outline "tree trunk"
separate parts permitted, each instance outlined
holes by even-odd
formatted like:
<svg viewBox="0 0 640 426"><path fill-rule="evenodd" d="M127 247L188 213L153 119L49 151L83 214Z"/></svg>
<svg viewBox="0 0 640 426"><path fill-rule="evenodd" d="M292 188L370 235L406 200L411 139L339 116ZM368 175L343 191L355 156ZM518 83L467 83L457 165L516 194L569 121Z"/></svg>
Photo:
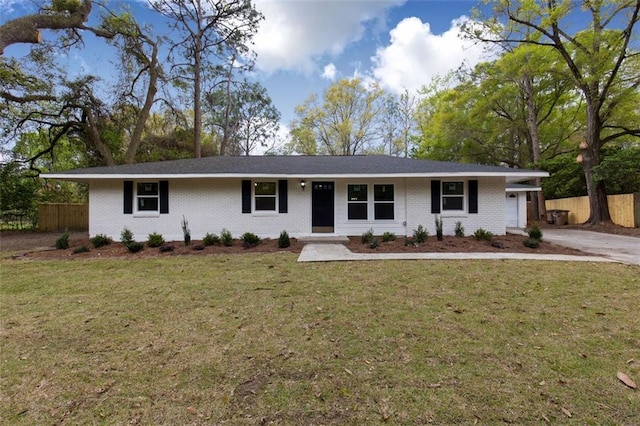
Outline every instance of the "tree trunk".
<svg viewBox="0 0 640 426"><path fill-rule="evenodd" d="M84 131L94 147L98 150L103 160L105 166L114 166L115 164L110 148L102 141L96 120L89 107L82 107L86 120L83 124Z"/></svg>
<svg viewBox="0 0 640 426"><path fill-rule="evenodd" d="M194 60L194 158L201 158L201 145L202 123L201 98L201 55L202 53L201 40L196 39L195 43Z"/></svg>
<svg viewBox="0 0 640 426"><path fill-rule="evenodd" d="M608 205L604 182L594 182L592 172L594 167L600 165L600 127L598 124L598 114L597 107L594 102L587 102L587 124L586 141L580 146L582 158L582 165L586 181L587 193L589 199L590 211L590 216L586 223L591 224L596 224L602 222L607 222L611 220Z"/></svg>
<svg viewBox="0 0 640 426"><path fill-rule="evenodd" d="M541 156L537 115L535 105L534 98L532 77L526 72L522 79L523 83L523 89L525 97L525 102L527 113L527 125L530 137L531 145L532 160L536 168L540 162ZM539 219L542 219L546 218L546 209L543 191L538 191L537 194L537 214ZM537 178L535 181L536 186L541 186L541 179Z"/></svg>

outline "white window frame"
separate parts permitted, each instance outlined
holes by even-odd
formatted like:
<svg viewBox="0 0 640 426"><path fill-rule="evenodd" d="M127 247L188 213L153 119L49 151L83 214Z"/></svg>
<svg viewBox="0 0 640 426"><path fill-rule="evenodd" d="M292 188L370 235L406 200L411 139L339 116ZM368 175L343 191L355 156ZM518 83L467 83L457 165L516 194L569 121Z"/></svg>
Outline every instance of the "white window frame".
<svg viewBox="0 0 640 426"><path fill-rule="evenodd" d="M373 219L376 221L394 221L396 216L395 211L395 195L396 189L394 184L377 183L373 185L373 215L374 213ZM376 211L376 204L391 204L393 208L392 212L394 216L391 218L383 218L379 219L375 217ZM393 198L391 201L385 200L375 200L376 191L375 190L377 186L382 186L391 187L393 192Z"/></svg>
<svg viewBox="0 0 640 426"><path fill-rule="evenodd" d="M369 188L370 188L369 184L361 183L348 183L346 189L347 205L347 209L346 213L348 221L369 221L369 202L370 198L369 193ZM363 201L359 200L353 200L349 199L349 186L364 186L366 189L365 194L367 199ZM351 219L349 216L349 206L356 205L366 205L366 218L357 218Z"/></svg>
<svg viewBox="0 0 640 426"><path fill-rule="evenodd" d="M440 205L442 214L445 215L447 214L466 213L467 209L467 195L468 189L466 180L449 180L445 181L442 181L441 184ZM460 198L462 202L462 209L445 209L445 198ZM462 194L445 195L445 184L462 184Z"/></svg>
<svg viewBox="0 0 640 426"><path fill-rule="evenodd" d="M142 181L140 182L136 182L135 189L135 213L140 216L149 215L154 216L159 215L160 209L160 186L158 181ZM140 202L146 199L156 199L156 208L152 210L150 209L140 209ZM156 194L140 194L139 187L140 189L140 185L155 185L156 189Z"/></svg>
<svg viewBox="0 0 640 426"><path fill-rule="evenodd" d="M278 210L278 182L270 180L263 180L259 181L254 181L252 191L253 189L253 197L252 201L253 205L253 212L258 214L271 213L276 213ZM263 198L261 199L274 198L274 209L258 209L257 200ZM263 194L257 195L256 190L260 184L272 184L274 187L274 194Z"/></svg>

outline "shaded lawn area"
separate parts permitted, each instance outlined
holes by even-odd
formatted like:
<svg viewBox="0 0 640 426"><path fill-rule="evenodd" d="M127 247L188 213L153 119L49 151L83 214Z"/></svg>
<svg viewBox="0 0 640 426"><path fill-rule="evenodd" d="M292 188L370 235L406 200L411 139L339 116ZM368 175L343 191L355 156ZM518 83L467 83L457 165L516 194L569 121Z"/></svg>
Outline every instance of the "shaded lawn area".
<svg viewBox="0 0 640 426"><path fill-rule="evenodd" d="M621 370L640 383L640 269L626 265L508 261L400 261L297 264L296 255L284 253L127 260L21 261L1 259L1 314L0 421L9 424L59 423L72 424L287 424L522 423L631 424L639 421L640 393L624 386L615 376Z"/></svg>

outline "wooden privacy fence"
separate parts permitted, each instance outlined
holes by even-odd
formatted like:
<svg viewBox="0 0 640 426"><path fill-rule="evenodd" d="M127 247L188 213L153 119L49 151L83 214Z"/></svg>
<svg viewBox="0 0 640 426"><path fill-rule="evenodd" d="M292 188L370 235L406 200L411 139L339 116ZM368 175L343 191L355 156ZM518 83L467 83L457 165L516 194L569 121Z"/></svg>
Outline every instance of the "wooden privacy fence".
<svg viewBox="0 0 640 426"><path fill-rule="evenodd" d="M38 205L38 230L43 232L52 231L62 231L66 230L87 231L89 224L88 222L89 214L88 204L73 204L51 203L44 203Z"/></svg>
<svg viewBox="0 0 640 426"><path fill-rule="evenodd" d="M627 194L615 195L607 196L610 214L613 222L618 225L631 228L636 227L640 227L640 192ZM588 197L579 197L551 200L546 200L545 205L547 210L557 209L558 210L569 210L569 224L578 224L586 222L590 215L590 209Z"/></svg>

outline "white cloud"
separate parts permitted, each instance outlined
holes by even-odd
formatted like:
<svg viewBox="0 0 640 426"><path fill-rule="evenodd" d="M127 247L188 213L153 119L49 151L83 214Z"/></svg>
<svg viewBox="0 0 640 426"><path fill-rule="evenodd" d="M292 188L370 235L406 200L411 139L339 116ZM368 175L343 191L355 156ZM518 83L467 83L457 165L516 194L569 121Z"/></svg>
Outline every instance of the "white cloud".
<svg viewBox="0 0 640 426"><path fill-rule="evenodd" d="M365 31L365 24L383 18L387 9L402 4L407 0L383 0L373 1L361 0L345 1L255 0L256 8L264 14L265 20L261 22L259 29L254 39L254 50L258 53L257 68L267 72L273 72L279 70L292 70L310 73L316 68L314 60L325 54L338 55L348 44L360 40Z"/></svg>
<svg viewBox="0 0 640 426"><path fill-rule="evenodd" d="M450 29L440 35L432 33L429 23L423 23L418 17L410 17L399 22L395 28L390 31L391 40L388 46L377 49L375 56L371 58L374 65L372 73L380 82L382 86L399 94L405 90L416 91L436 77L446 75L449 71L458 69L463 63L472 66L487 58L482 47L460 37L460 30L457 25L469 20L465 17L452 21Z"/></svg>
<svg viewBox="0 0 640 426"><path fill-rule="evenodd" d="M329 63L329 64L325 66L322 74L321 75L322 78L332 81L335 80L337 72L336 66L332 63Z"/></svg>

